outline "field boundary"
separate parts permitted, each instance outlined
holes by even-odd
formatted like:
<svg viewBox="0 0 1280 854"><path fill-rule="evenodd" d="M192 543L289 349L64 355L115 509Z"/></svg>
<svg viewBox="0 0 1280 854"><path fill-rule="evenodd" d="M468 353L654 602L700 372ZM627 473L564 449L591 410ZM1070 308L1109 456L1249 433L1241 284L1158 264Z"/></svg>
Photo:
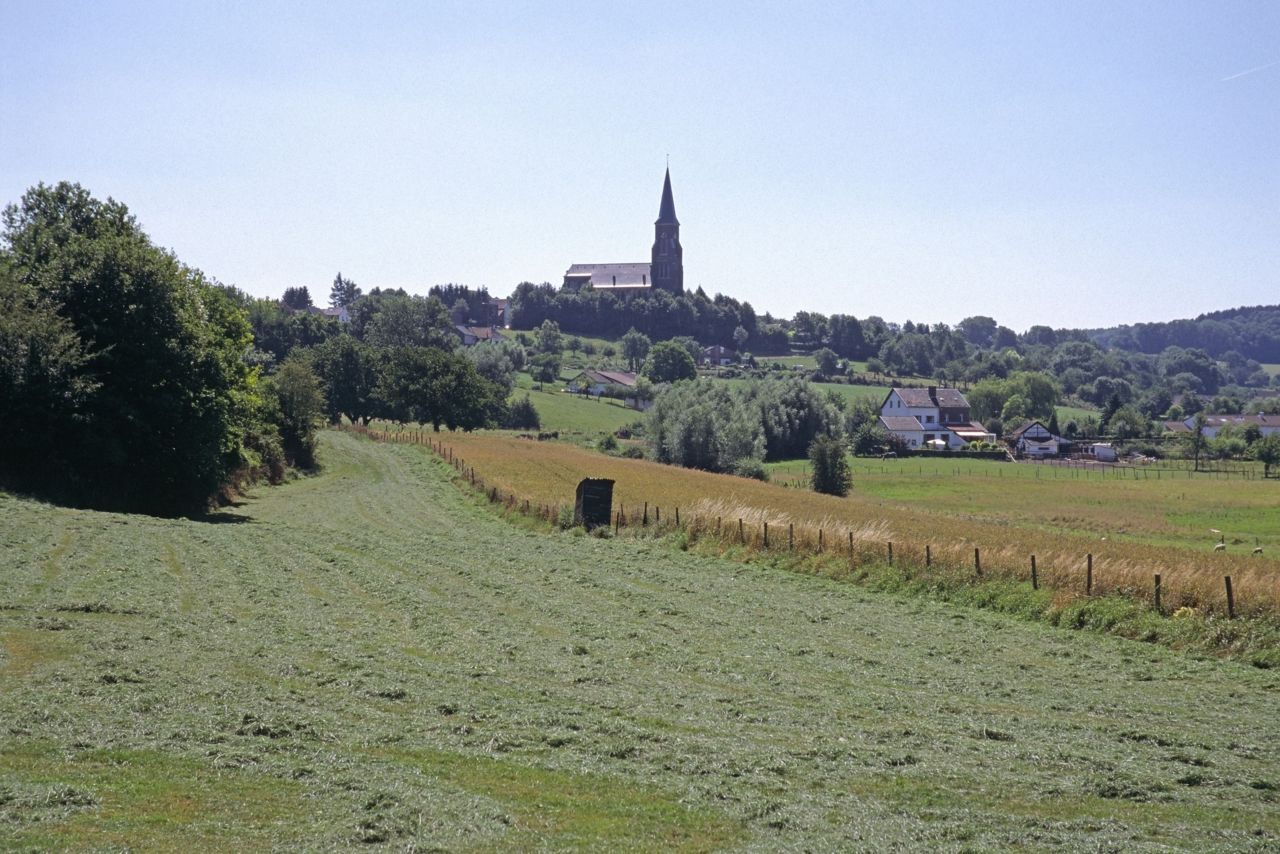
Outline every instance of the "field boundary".
<svg viewBox="0 0 1280 854"><path fill-rule="evenodd" d="M1191 646L1186 628L1194 623L1213 636L1213 650L1225 654L1253 653L1257 666L1280 666L1280 624L1268 602L1243 601L1230 573L1222 575L1217 599L1172 583L1167 573L1148 569L1149 584L1142 588L1116 582L1102 558L1086 551L1067 566L1058 554L1052 562L1029 552L1022 567L1011 566L1007 555L969 542L942 544L894 541L874 522L855 527L805 525L761 515L716 515L714 501L695 508L638 501L615 507L608 530L611 535L674 536L683 538L682 548L709 541L717 552L741 559L769 560L799 571L859 580L888 589L906 589L1017 613L1076 628L1095 628L1149 641ZM573 504L538 502L490 481L446 441L418 428L389 430L344 424L342 428L380 442L420 445L456 471L459 481L502 510L561 528L576 527Z"/></svg>

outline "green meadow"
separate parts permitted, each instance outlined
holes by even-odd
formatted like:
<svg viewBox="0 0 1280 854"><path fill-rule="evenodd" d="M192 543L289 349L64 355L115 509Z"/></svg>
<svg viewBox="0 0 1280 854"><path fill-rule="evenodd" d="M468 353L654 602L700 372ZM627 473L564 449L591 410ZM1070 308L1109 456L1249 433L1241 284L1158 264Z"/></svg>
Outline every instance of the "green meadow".
<svg viewBox="0 0 1280 854"><path fill-rule="evenodd" d="M0 848L26 850L323 849L369 845L419 850L973 850L1054 848L1139 851L1270 851L1280 846L1280 742L1273 736L1280 705L1278 672L1091 633L1067 631L987 612L684 551L672 539L600 539L503 518L449 481L452 473L419 446L377 444L349 434L325 433L322 474L261 491L234 507L201 519L162 519L73 510L0 494L0 542L7 566L0 606Z"/></svg>

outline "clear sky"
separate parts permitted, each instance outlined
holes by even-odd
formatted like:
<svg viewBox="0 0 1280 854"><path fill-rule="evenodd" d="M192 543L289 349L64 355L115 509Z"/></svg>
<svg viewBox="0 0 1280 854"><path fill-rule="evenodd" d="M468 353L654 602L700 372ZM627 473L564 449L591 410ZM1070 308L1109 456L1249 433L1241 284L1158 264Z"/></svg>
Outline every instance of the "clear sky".
<svg viewBox="0 0 1280 854"><path fill-rule="evenodd" d="M780 316L805 310L945 323L984 313L1020 331L1031 325L1092 326L1180 317L1238 305L1280 302L1280 2L1146 2L606 3L32 2L0 0L0 201L12 202L34 183L71 180L126 203L156 241L214 277L264 297L304 283L321 302L338 270L359 283L420 291L450 281L506 295L522 280L559 282L570 262L647 261L668 153L684 247L686 286L727 293Z"/></svg>

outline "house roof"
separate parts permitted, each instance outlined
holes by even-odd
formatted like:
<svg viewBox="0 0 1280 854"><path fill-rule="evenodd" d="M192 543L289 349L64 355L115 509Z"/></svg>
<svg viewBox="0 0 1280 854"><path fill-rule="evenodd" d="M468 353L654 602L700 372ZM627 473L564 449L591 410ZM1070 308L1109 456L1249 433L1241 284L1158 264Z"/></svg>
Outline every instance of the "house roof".
<svg viewBox="0 0 1280 854"><path fill-rule="evenodd" d="M1046 432L1050 432L1046 426L1037 420L1034 420L1013 431L1010 435L1015 438L1020 438L1034 427L1038 427Z"/></svg>
<svg viewBox="0 0 1280 854"><path fill-rule="evenodd" d="M1228 426L1237 426L1242 427L1252 424L1261 427L1268 427L1280 429L1280 415L1225 415L1205 415L1205 426L1214 429L1218 429ZM1165 428L1172 432L1190 433L1194 428L1194 415L1182 421L1164 421Z"/></svg>
<svg viewBox="0 0 1280 854"><path fill-rule="evenodd" d="M632 372L586 369L578 376L587 378L591 383L603 385L621 385L627 387L634 387L638 375Z"/></svg>
<svg viewBox="0 0 1280 854"><path fill-rule="evenodd" d="M969 402L959 390L952 388L900 388L896 387L893 389L908 407L917 408L937 407L944 408L969 408Z"/></svg>
<svg viewBox="0 0 1280 854"><path fill-rule="evenodd" d="M456 325L455 330L464 337L469 335L481 341L500 339L504 337L496 328L490 327L470 327L462 325Z"/></svg>
<svg viewBox="0 0 1280 854"><path fill-rule="evenodd" d="M924 431L923 427L915 416L880 416L880 420L886 429L893 432L907 432Z"/></svg>

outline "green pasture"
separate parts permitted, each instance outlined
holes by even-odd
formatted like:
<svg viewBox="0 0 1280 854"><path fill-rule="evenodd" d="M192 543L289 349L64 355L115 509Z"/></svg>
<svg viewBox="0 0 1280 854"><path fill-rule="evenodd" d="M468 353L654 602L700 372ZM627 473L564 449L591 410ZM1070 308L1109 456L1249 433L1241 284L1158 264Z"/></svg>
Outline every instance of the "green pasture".
<svg viewBox="0 0 1280 854"><path fill-rule="evenodd" d="M563 434L584 434L609 433L643 418L643 414L622 405L621 401L564 393L562 384L578 372L562 373L561 384L546 384L545 389L539 392L537 383L524 373L517 373L517 386L510 399L517 400L528 394L541 419L541 430L546 432L557 431Z"/></svg>
<svg viewBox="0 0 1280 854"><path fill-rule="evenodd" d="M1222 463L1222 470L1193 472L1189 461L1163 461L1157 465L1121 467L1004 462L938 457L887 459L850 458L854 490L887 502L929 509L955 518L993 521L1004 524L1064 532L1081 532L1107 538L1209 551L1219 538L1211 529L1221 531L1233 548L1264 546L1271 555L1280 550L1280 479L1263 480L1260 463ZM807 459L766 465L773 482L807 489L810 468Z"/></svg>
<svg viewBox="0 0 1280 854"><path fill-rule="evenodd" d="M1060 405L1055 408L1058 418L1060 428L1065 429L1067 423L1072 420L1076 421L1078 425L1083 423L1086 419L1091 418L1098 419L1101 415L1100 411L1074 406Z"/></svg>
<svg viewBox="0 0 1280 854"><path fill-rule="evenodd" d="M949 604L879 593L845 583L680 551L668 542L549 533L505 521L455 486L421 446L380 445L349 434L325 433L322 474L270 489L209 518L171 520L66 509L0 494L0 538L7 568L0 602L0 848L24 850L340 849L366 844L402 850L983 850L1268 851L1280 846L1279 682L1273 672L1091 633L1072 632Z"/></svg>

